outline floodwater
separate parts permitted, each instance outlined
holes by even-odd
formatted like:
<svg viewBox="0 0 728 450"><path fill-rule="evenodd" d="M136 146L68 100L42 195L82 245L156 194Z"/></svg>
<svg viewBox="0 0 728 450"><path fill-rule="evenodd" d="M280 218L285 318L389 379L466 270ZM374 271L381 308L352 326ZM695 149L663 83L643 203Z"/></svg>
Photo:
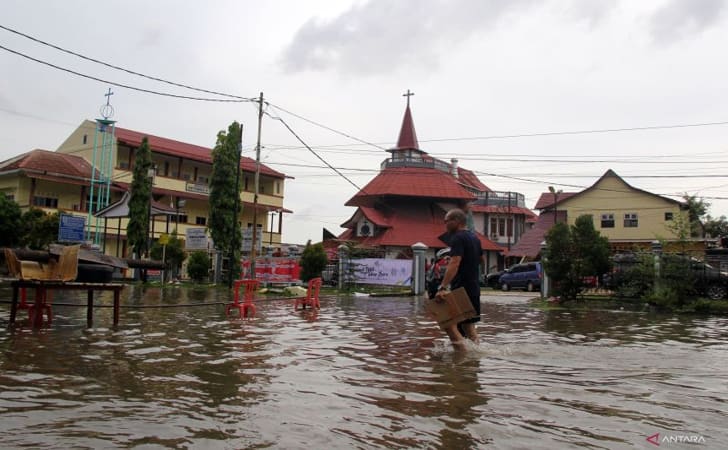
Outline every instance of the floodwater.
<svg viewBox="0 0 728 450"><path fill-rule="evenodd" d="M162 308L122 309L120 326L111 328L111 309L96 309L94 329L85 329L85 308L54 307L55 318L52 327L34 331L21 323L13 329L7 329L8 305L0 305L0 432L2 448L306 448L557 449L580 448L654 448L646 439L658 432L662 445L671 448L728 448L726 418L728 395L728 318L662 315L630 311L543 311L528 307L526 294L484 296L483 319L478 331L483 344L466 352L453 352L415 298L326 297L319 312L293 310L292 300L266 300L257 302L258 315L253 320L227 320L221 305L174 307L181 304L229 300L228 292L170 288L166 289L126 287L122 304L166 306ZM84 303L72 293L57 293L54 301ZM0 299L10 299L9 289L0 289ZM698 444L675 443L679 439L694 439Z"/></svg>

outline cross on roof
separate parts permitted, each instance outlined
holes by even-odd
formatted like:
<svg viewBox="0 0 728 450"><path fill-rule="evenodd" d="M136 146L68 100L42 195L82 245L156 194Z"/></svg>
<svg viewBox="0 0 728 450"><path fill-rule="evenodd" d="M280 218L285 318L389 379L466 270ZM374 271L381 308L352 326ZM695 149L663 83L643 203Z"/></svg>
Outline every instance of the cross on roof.
<svg viewBox="0 0 728 450"><path fill-rule="evenodd" d="M409 107L410 99L411 96L416 95L408 89L407 91L403 96L407 97L407 107Z"/></svg>

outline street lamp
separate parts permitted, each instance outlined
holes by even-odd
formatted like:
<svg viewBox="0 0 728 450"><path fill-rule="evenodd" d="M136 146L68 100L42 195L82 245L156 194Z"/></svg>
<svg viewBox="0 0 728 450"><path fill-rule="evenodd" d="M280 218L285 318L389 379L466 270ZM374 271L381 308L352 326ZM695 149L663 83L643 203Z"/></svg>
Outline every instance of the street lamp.
<svg viewBox="0 0 728 450"><path fill-rule="evenodd" d="M273 254L273 227L274 223L275 211L270 211L270 223L269 244L269 250L272 257Z"/></svg>

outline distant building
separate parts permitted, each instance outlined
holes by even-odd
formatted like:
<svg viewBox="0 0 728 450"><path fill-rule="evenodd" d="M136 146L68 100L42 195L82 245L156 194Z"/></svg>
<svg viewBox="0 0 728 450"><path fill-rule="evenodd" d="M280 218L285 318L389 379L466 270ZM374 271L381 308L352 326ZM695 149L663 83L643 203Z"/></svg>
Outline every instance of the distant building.
<svg viewBox="0 0 728 450"><path fill-rule="evenodd" d="M633 250L639 248L648 249L654 240L663 239L668 242L677 240L673 225L678 216L687 214L687 204L631 186L610 169L591 186L579 192L542 193L534 208L541 211L535 227L523 236L522 241L508 252L509 256L532 260L540 258L540 247L548 230L558 221L573 225L580 215L591 215L596 229L603 236L608 238L613 251Z"/></svg>
<svg viewBox="0 0 728 450"><path fill-rule="evenodd" d="M448 162L432 157L420 149L408 101L396 147L386 150L392 155L381 163L380 172L345 204L357 208L355 213L341 226L348 229L339 236L339 240L355 242L361 246L380 249L387 258L406 257L410 255L412 245L420 241L429 247L428 257L434 256L435 251L447 245L439 238L446 232L443 220L447 210L457 207L470 209L472 213L472 226L486 252L487 268L498 266L500 253L511 245L516 244L535 214L526 208L523 195L513 192L496 192L484 185L473 172L459 166L456 158Z"/></svg>
<svg viewBox="0 0 728 450"><path fill-rule="evenodd" d="M154 216L153 225L153 240L177 228L179 236L183 238L189 228L206 229L209 213L209 181L212 170L211 149L123 128L116 127L110 162L111 174L110 204L118 201L130 187L136 150L144 137L148 137L155 171L152 196ZM0 163L0 191L11 197L23 208L34 206L49 212L59 211L86 217L91 199L90 185L97 123L86 120L60 146L57 151L35 150ZM264 252L270 248L280 248L284 213L292 212L283 207L286 175L261 164L258 202L257 225ZM252 227L253 217L255 161L244 156L241 160L241 207L239 220L243 228ZM124 257L129 257L126 229L128 218L108 219L108 225L91 231L103 234L107 254ZM271 222L278 226L271 229Z"/></svg>

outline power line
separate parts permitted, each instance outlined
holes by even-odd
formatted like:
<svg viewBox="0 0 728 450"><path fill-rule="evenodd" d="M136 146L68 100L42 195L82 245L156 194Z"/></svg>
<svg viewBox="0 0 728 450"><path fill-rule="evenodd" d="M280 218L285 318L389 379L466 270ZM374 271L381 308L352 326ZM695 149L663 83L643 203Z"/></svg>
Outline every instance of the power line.
<svg viewBox="0 0 728 450"><path fill-rule="evenodd" d="M297 118L332 132L362 143L363 144L375 147L381 150L387 150L387 149L375 143L369 142L346 133L332 128L309 119L294 113L283 108L279 106L266 102L269 105L280 111L284 112ZM310 150L312 149L308 145L304 143L304 146ZM275 119L273 116L270 117Z"/></svg>
<svg viewBox="0 0 728 450"><path fill-rule="evenodd" d="M255 99L199 88L144 74L99 60L84 55L50 43L0 24L0 28L33 41L88 61L144 78L195 91L228 97L245 101L254 101Z"/></svg>
<svg viewBox="0 0 728 450"><path fill-rule="evenodd" d="M74 75L111 85L150 94L175 98L190 100L211 102L230 103L238 103L247 102L251 100L226 99L222 99L199 97L195 97L175 94L156 91L137 87L116 82L103 79L82 73L53 64L27 55L0 45L0 49L4 50L27 59Z"/></svg>
<svg viewBox="0 0 728 450"><path fill-rule="evenodd" d="M300 142L313 154L328 167L333 170L349 183L353 186L360 191L363 191L360 187L345 175L337 169L331 165L306 144L291 128L282 118L274 116L267 112L264 113L273 119L280 121L296 139Z"/></svg>

